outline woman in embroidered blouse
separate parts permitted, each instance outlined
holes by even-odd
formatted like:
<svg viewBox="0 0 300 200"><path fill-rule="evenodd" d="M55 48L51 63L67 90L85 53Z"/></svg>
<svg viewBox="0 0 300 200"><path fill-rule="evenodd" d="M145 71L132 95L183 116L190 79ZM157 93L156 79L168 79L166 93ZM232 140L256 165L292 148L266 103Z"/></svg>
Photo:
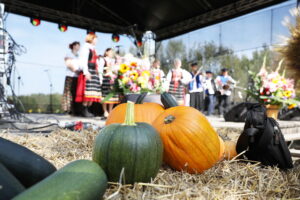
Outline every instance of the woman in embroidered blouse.
<svg viewBox="0 0 300 200"><path fill-rule="evenodd" d="M104 99L113 91L114 81L116 77L116 73L118 73L113 70L113 66L114 66L116 61L114 58L114 53L112 48L107 48L104 53L104 57L100 57L100 67L104 69L103 72L103 79L101 88L102 94L102 99ZM112 111L114 104L118 104L119 102L118 95L114 95L114 96L107 100L106 102L102 103L102 105L104 113L104 119L108 117L109 113Z"/></svg>
<svg viewBox="0 0 300 200"><path fill-rule="evenodd" d="M176 58L178 59L175 59L173 65L174 63L173 69L168 72L167 77L167 81L169 84L168 92L174 96L175 96L176 99L179 105L184 105L185 89L185 85L187 85L192 79L191 74L187 71L181 68L182 64L180 59Z"/></svg>
<svg viewBox="0 0 300 200"><path fill-rule="evenodd" d="M76 112L78 111L78 107L77 103L75 103L76 92L77 84L77 78L80 71L81 70L79 65L78 58L78 53L80 49L80 43L76 41L69 45L70 50L71 50L65 57L65 64L67 67L66 77L65 80L64 91L62 99L62 108L64 112L75 115L75 114L79 114Z"/></svg>
<svg viewBox="0 0 300 200"><path fill-rule="evenodd" d="M82 102L83 106L82 115L85 117L93 117L93 114L89 112L88 108L92 105L93 102L100 102L101 98L101 93L99 73L98 64L98 57L95 48L97 41L97 36L93 33L89 33L86 37L86 42L82 48L79 57L80 63L84 72L79 75L78 80L77 93L76 98L76 102Z"/></svg>

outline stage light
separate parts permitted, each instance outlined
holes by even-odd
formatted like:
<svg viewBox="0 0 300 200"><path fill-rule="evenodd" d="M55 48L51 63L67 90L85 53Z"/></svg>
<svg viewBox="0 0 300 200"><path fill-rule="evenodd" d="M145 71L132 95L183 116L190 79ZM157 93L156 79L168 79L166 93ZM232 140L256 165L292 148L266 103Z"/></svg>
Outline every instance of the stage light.
<svg viewBox="0 0 300 200"><path fill-rule="evenodd" d="M58 27L61 32L66 32L68 30L68 26L61 24L59 24Z"/></svg>
<svg viewBox="0 0 300 200"><path fill-rule="evenodd" d="M141 47L143 44L141 40L135 40L135 44L137 47Z"/></svg>
<svg viewBox="0 0 300 200"><path fill-rule="evenodd" d="M116 33L112 34L112 41L115 42L119 42L120 38L121 37L117 34Z"/></svg>
<svg viewBox="0 0 300 200"><path fill-rule="evenodd" d="M87 34L92 33L96 34L95 33L95 30L87 29Z"/></svg>
<svg viewBox="0 0 300 200"><path fill-rule="evenodd" d="M37 18L30 18L30 21L33 26L39 26L41 22L41 20Z"/></svg>

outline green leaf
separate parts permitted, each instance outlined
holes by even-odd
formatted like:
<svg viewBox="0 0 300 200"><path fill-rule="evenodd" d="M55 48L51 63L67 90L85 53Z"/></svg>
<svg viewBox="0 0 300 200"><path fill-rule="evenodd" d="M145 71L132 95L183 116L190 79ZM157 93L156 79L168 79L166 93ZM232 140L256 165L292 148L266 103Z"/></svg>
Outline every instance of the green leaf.
<svg viewBox="0 0 300 200"><path fill-rule="evenodd" d="M112 92L108 94L101 102L102 103L104 103L114 96L116 93L114 92Z"/></svg>

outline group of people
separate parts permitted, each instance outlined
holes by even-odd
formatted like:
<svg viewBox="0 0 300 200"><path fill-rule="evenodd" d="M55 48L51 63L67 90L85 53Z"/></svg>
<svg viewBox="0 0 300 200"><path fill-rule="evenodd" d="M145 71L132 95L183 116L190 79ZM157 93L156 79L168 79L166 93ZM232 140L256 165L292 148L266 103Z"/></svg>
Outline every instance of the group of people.
<svg viewBox="0 0 300 200"><path fill-rule="evenodd" d="M197 109L202 112L206 112L207 116L214 114L224 115L227 111L230 104L230 97L233 89L236 82L228 73L228 69L224 68L222 69L220 74L215 79L212 71L206 71L204 74L195 62L191 64L191 71L189 72L181 68L181 63L180 59L175 59L173 69L169 71L166 79L169 84L167 91L175 97L180 105L184 105L193 107ZM214 113L216 105L218 109L218 113Z"/></svg>
<svg viewBox="0 0 300 200"><path fill-rule="evenodd" d="M106 98L113 90L115 74L112 67L122 63L122 58L113 52L113 48L107 48L101 57L96 53L95 46L97 42L97 37L94 33L90 33L86 36L85 43L81 48L79 42L74 42L69 45L71 52L65 56L65 63L67 67L67 72L65 82L64 93L62 101L62 107L64 111L74 115L80 115L86 117L90 117L94 116L89 109L94 102L101 103L104 113L102 118L106 118L112 110L115 104L119 103L118 95ZM152 76L158 77L163 83L164 89L174 96L180 105L184 105L191 106L203 112L207 110L207 115L213 115L217 99L218 101L219 114L224 114L228 108L231 89L235 82L228 74L228 69L222 69L221 74L214 79L212 71L207 71L203 73L196 63L192 63L190 72L182 68L182 63L180 59L174 59L173 66L166 76L160 68L160 60L155 60L152 64L150 70ZM105 103L102 99L106 99ZM155 81L157 78L153 78Z"/></svg>
<svg viewBox="0 0 300 200"><path fill-rule="evenodd" d="M80 47L80 43L75 41L69 45L71 52L65 56L65 63L67 67L67 72L65 82L64 92L62 102L62 109L70 114L79 115L86 117L92 117L94 116L89 109L94 102L100 102L110 93L112 84L109 67L115 64L114 54L111 48L106 49L103 56L99 56L95 50L95 46L97 42L97 36L93 33L89 33L86 37L84 46ZM113 97L101 105L104 111L104 117L107 117L109 113L112 109L114 104L118 104L118 98Z"/></svg>

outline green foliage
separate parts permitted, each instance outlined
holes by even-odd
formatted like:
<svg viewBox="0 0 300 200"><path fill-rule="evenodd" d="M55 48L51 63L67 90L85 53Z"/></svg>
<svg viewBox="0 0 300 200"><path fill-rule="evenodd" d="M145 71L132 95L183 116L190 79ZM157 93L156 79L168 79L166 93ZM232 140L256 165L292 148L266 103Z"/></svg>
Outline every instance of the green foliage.
<svg viewBox="0 0 300 200"><path fill-rule="evenodd" d="M30 112L37 113L49 113L51 109L50 108L50 95L48 94L32 94L30 95L26 95L18 96L18 99L23 103L17 103L16 107L19 111L27 113L32 113ZM53 113L62 113L61 106L61 101L62 95L57 93L53 94L52 95L52 107Z"/></svg>

